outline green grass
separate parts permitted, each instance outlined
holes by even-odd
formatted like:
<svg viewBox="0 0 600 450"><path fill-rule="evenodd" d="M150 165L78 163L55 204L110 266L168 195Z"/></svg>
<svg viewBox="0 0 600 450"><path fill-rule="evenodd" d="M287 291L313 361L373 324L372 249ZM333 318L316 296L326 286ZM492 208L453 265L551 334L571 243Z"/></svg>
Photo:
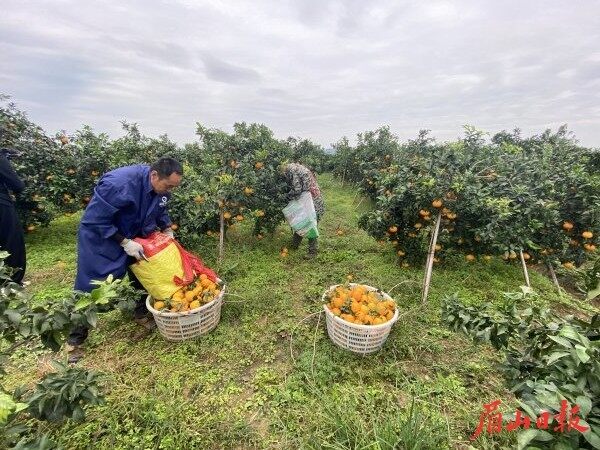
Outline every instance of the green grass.
<svg viewBox="0 0 600 450"><path fill-rule="evenodd" d="M501 356L489 347L475 345L466 338L451 332L439 323L440 304L445 295L456 292L469 302L500 301L504 291L514 291L523 283L520 268L500 262L466 264L459 256L434 269L430 298L426 306L419 303L423 268L400 269L389 247L382 247L357 227L357 217L369 206L351 189L324 175L320 179L328 210L321 224L320 253L317 261L305 261L306 243L287 258L280 258L278 249L289 244L289 229L284 225L261 241L251 236L248 222L229 232L222 272L232 295L226 298L219 327L200 339L177 344L167 343L156 333L140 340L136 326L119 312L105 314L87 341L87 355L81 364L105 373L106 405L89 409L85 423L40 427L66 448L170 449L193 448L370 448L460 448L468 445L484 402L500 399L514 408L515 403L496 368ZM399 304L401 316L381 352L362 358L333 346L327 335L323 317L319 316L321 293L330 285L344 282L349 273L358 281L390 291ZM30 287L39 300L70 291L75 273L77 215L56 220L51 227L28 236ZM13 386L38 379L45 352L22 350L13 356L7 384ZM541 301L553 305L556 301L551 282L538 273L530 274ZM505 448L514 446L515 436L504 435L478 440L477 448ZM215 265L217 240L209 237L196 251L211 267ZM566 302L571 309L579 305L571 297ZM343 236L335 235L339 226L345 231Z"/></svg>

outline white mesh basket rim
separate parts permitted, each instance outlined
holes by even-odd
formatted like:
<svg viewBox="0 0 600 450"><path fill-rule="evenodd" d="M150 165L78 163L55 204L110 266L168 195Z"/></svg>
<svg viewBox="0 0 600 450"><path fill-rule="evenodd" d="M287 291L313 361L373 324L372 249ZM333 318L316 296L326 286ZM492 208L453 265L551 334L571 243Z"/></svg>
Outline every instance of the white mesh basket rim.
<svg viewBox="0 0 600 450"><path fill-rule="evenodd" d="M149 294L146 299L146 304L147 308L152 314L160 317L173 318L185 317L186 316L200 314L206 310L210 309L215 306L217 301L221 301L224 295L226 289L226 285L223 285L219 294L219 295L209 302L199 307L192 310L180 312L165 312L159 311L153 308L151 302L152 297Z"/></svg>
<svg viewBox="0 0 600 450"><path fill-rule="evenodd" d="M345 326L358 330L375 330L389 328L397 321L399 315L398 306L394 300L386 293L374 287L368 285L356 283L349 283L350 287L363 286L369 291L377 291L381 293L386 300L390 300L394 302L395 308L394 316L388 321L382 324L376 325L362 325L349 322L337 316L331 312L325 303L325 297L336 288L343 285L334 285L324 292L322 296L324 310L327 316L333 320L333 321Z"/></svg>

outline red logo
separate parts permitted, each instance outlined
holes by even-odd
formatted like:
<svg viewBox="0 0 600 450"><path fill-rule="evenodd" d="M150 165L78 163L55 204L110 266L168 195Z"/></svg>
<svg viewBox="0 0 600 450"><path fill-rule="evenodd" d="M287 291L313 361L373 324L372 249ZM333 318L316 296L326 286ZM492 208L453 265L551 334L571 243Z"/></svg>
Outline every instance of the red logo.
<svg viewBox="0 0 600 450"><path fill-rule="evenodd" d="M590 428L579 423L581 419L578 415L580 408L577 404L569 409L569 405L566 400L562 400L559 414L553 414L547 411L542 411L535 421L535 428L545 430L551 429L556 432L562 432L576 430L582 433L589 430ZM470 439L475 440L484 430L489 434L500 433L503 429L503 421L502 414L497 410L502 400L496 400L483 406L484 410L481 414L478 426ZM532 425L532 419L524 414L521 410L517 409L515 413L515 418L507 423L505 429L510 432L517 430L522 427L524 429L529 429ZM556 419L556 425L550 426L554 419Z"/></svg>

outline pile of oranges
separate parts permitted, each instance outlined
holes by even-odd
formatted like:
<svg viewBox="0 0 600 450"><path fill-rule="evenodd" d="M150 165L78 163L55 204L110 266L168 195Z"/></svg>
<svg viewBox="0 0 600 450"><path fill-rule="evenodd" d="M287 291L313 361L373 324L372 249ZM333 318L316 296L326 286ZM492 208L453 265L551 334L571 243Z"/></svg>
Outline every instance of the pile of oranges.
<svg viewBox="0 0 600 450"><path fill-rule="evenodd" d="M195 281L185 286L173 294L170 299L162 300L154 300L153 307L159 311L182 312L191 311L200 307L214 300L221 292L221 285L211 281L205 274L201 274Z"/></svg>
<svg viewBox="0 0 600 450"><path fill-rule="evenodd" d="M338 286L325 297L329 302L325 305L333 314L348 322L363 325L379 325L387 322L393 318L396 306L394 300L389 300L379 291L374 291L363 285L356 285L346 284Z"/></svg>

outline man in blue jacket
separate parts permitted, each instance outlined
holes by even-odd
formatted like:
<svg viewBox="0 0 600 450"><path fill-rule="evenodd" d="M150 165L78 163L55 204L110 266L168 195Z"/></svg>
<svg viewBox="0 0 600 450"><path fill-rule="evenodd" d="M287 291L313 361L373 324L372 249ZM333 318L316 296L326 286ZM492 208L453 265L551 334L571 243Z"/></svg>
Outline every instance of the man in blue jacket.
<svg viewBox="0 0 600 450"><path fill-rule="evenodd" d="M11 275L12 280L17 283L21 283L25 272L26 264L26 255L23 229L16 212L12 196L23 191L25 187L24 182L18 177L9 160L18 155L16 150L9 148L0 148L0 251L7 251L9 255L5 260L5 264L15 270Z"/></svg>
<svg viewBox="0 0 600 450"><path fill-rule="evenodd" d="M142 288L140 284L128 267L136 260L144 257L142 246L132 239L138 237L144 237L157 230L162 231L172 236L171 223L167 210L167 206L171 190L180 184L183 172L181 164L172 158L162 158L151 165L136 165L119 168L105 174L95 187L93 196L84 213L78 231L78 256L75 290L89 292L95 287L90 283L94 280L104 280L111 274L116 278L122 278L127 272L134 287ZM76 362L83 357L82 345L88 334L88 328L78 327L72 330L68 339L69 349L69 362ZM143 297L137 303L134 313L134 320L149 330L156 326L149 315Z"/></svg>

